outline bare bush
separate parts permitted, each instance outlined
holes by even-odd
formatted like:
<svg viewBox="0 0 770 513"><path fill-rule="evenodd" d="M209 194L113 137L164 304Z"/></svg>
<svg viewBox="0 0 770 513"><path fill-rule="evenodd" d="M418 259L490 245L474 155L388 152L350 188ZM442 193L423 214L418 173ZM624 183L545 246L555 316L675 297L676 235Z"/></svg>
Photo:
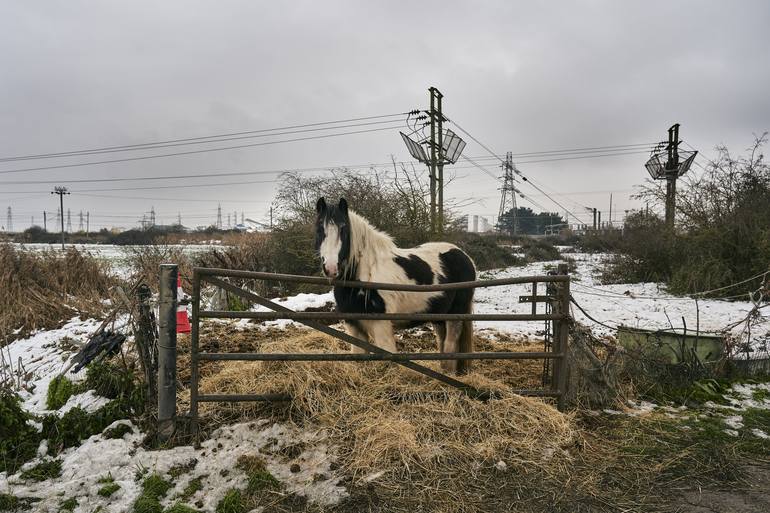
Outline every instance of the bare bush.
<svg viewBox="0 0 770 513"><path fill-rule="evenodd" d="M717 158L706 165L701 173L692 172L681 179L677 199L677 229L673 231L666 229L661 218L654 214L638 213L628 217L623 238L616 244L621 255L611 271L613 281L662 281L667 283L672 292L686 293L722 288L769 270L770 256L770 169L761 151L766 139L765 135L757 138L745 156L734 157L724 146L717 148ZM659 204L665 203L665 192L659 183L648 182L637 197ZM728 294L736 294L756 288L758 280L730 290Z"/></svg>

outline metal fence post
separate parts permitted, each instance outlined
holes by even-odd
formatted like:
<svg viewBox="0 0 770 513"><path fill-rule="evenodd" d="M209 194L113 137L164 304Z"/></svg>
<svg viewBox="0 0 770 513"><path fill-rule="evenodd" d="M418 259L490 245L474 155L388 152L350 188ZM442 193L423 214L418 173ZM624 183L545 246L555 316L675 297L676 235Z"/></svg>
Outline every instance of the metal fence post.
<svg viewBox="0 0 770 513"><path fill-rule="evenodd" d="M172 264L161 264L160 269L158 367L158 435L161 440L168 440L173 434L175 428L176 406L176 347L177 343L176 320L178 265Z"/></svg>
<svg viewBox="0 0 770 513"><path fill-rule="evenodd" d="M569 336L569 326L570 282L566 281L558 284L558 293L556 305L558 305L558 313L565 317L557 322L558 332L554 332L555 351L563 355L554 365L554 370L553 383L559 393L557 406L560 411L564 411L566 404L566 399L568 382ZM563 275L568 274L568 269L566 264L560 264L558 268L558 274Z"/></svg>

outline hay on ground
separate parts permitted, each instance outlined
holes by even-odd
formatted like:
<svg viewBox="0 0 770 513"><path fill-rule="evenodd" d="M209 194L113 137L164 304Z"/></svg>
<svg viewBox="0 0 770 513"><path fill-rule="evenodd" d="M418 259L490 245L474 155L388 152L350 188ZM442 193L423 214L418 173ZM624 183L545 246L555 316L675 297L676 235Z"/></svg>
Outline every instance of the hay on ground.
<svg viewBox="0 0 770 513"><path fill-rule="evenodd" d="M288 393L294 398L288 407L293 420L322 426L341 449L343 462L352 473L359 476L382 470L389 471L394 477L415 469L429 469L448 464L488 464L501 460L511 465L563 468L567 460L565 448L575 443L578 435L571 418L540 400L521 397L509 392L511 386L494 375L495 366L480 365L462 380L479 388L496 390L502 398L486 402L474 400L451 388L400 366L381 362L353 363L331 362L240 362L224 365L201 377L201 393ZM336 352L346 348L336 340L316 332L293 330L276 337L259 337L259 350L263 352ZM201 404L201 414L205 417L232 416L232 405ZM243 414L255 414L263 405L238 405ZM438 362L427 362L428 366L439 369Z"/></svg>

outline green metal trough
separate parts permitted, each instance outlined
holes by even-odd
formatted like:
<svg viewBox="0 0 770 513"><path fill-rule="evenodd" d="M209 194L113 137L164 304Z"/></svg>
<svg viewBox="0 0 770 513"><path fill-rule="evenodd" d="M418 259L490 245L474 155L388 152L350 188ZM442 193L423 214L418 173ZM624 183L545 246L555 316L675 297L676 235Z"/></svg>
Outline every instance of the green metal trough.
<svg viewBox="0 0 770 513"><path fill-rule="evenodd" d="M725 356L725 343L722 336L702 333L698 334L694 331L674 330L648 330L623 326L619 326L617 338L619 344L626 349L639 352L662 363L676 364L691 360L694 353L700 362L705 363L718 361Z"/></svg>

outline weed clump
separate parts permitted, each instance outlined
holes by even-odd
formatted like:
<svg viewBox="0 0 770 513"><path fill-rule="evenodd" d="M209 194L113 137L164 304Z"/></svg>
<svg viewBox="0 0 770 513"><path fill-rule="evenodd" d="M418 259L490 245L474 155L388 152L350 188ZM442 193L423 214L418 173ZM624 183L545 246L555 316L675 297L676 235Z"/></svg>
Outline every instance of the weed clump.
<svg viewBox="0 0 770 513"><path fill-rule="evenodd" d="M145 478L142 484L142 492L134 504L134 513L162 513L163 508L160 503L160 499L164 496L173 485L168 481L164 479L158 474L154 473Z"/></svg>
<svg viewBox="0 0 770 513"><path fill-rule="evenodd" d="M183 501L186 501L196 493L202 489L202 481L205 476L199 476L190 480L190 482L186 485L184 489L177 497Z"/></svg>
<svg viewBox="0 0 770 513"><path fill-rule="evenodd" d="M30 509L30 505L32 501L30 499L20 498L10 494L0 493L0 511L12 511L25 510Z"/></svg>
<svg viewBox="0 0 770 513"><path fill-rule="evenodd" d="M63 406L75 392L76 387L71 381L64 376L59 375L55 377L49 384L46 400L46 407L50 410L57 410Z"/></svg>
<svg viewBox="0 0 770 513"><path fill-rule="evenodd" d="M62 461L59 459L55 459L42 462L22 472L20 476L24 480L43 481L61 476L62 470Z"/></svg>
<svg viewBox="0 0 770 513"><path fill-rule="evenodd" d="M78 503L77 499L73 497L70 498L65 500L60 503L59 506L60 510L65 511L71 511L73 510L77 507Z"/></svg>
<svg viewBox="0 0 770 513"><path fill-rule="evenodd" d="M216 513L245 513L246 507L241 492L237 489L234 488L229 490L216 506Z"/></svg>
<svg viewBox="0 0 770 513"><path fill-rule="evenodd" d="M247 493L252 494L268 489L276 489L280 488L280 482L267 470L265 462L263 459L255 456L241 455L237 462L236 467L244 471L248 476Z"/></svg>
<svg viewBox="0 0 770 513"><path fill-rule="evenodd" d="M112 482L105 485L98 490L98 495L105 497L110 497L114 493L122 487L116 483Z"/></svg>
<svg viewBox="0 0 770 513"><path fill-rule="evenodd" d="M6 471L9 475L16 472L19 467L35 455L40 441L40 436L33 426L29 425L27 421L31 418L20 406L18 395L0 391L0 472Z"/></svg>

